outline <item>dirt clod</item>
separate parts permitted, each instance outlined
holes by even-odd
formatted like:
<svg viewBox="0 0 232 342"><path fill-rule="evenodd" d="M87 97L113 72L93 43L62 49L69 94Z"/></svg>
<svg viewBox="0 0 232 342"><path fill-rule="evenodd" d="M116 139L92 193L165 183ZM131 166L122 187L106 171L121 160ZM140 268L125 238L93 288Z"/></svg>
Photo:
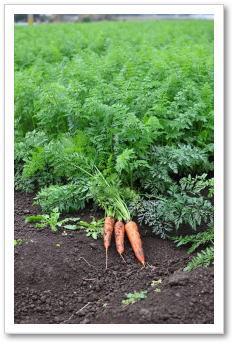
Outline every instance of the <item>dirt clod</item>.
<svg viewBox="0 0 232 342"><path fill-rule="evenodd" d="M175 272L170 276L168 283L171 286L180 285L184 285L188 283L189 281L189 277L188 273L181 270L179 270Z"/></svg>

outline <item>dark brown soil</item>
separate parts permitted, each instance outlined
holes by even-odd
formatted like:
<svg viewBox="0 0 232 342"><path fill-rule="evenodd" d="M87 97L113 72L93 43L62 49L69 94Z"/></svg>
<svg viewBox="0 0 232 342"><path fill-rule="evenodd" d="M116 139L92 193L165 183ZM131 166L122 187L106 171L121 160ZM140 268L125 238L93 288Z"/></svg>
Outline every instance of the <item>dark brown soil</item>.
<svg viewBox="0 0 232 342"><path fill-rule="evenodd" d="M142 268L135 258L127 240L126 243L125 264L116 252L114 242L109 251L109 268L105 271L105 251L101 240L94 240L81 231L68 231L68 236L61 236L62 230L56 234L47 229L37 230L33 224L25 224L24 220L26 216L40 213L39 208L32 205L34 195L15 192L15 239L22 239L22 243L15 246L15 323L24 324L86 324L90 323L155 324L214 324L213 275L213 268L199 268L189 272L182 272L184 267L190 258L185 249L176 248L173 243L151 236L150 231L145 227L140 227L146 258L150 265L156 266ZM147 298L126 306L121 303L126 293L147 291ZM68 216L77 216L89 222L91 214L100 218L100 213L93 212L90 208L78 214ZM160 279L162 283L152 288L151 281ZM55 246L60 243L60 247Z"/></svg>

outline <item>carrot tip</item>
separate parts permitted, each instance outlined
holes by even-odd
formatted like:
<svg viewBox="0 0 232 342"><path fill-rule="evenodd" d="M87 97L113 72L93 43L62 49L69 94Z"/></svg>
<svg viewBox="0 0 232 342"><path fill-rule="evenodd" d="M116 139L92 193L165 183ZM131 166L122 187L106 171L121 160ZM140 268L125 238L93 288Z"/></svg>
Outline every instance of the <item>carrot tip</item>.
<svg viewBox="0 0 232 342"><path fill-rule="evenodd" d="M120 255L121 257L124 262L126 263L126 261L122 255L121 253Z"/></svg>
<svg viewBox="0 0 232 342"><path fill-rule="evenodd" d="M108 255L107 251L108 253L108 248L106 248L106 265L105 269L107 269L108 265Z"/></svg>

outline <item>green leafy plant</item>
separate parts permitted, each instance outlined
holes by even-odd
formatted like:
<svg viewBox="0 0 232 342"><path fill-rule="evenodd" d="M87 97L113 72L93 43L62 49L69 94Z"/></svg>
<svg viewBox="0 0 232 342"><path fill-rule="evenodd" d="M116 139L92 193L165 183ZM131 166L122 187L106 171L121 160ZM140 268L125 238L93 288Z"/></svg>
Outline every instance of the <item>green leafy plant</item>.
<svg viewBox="0 0 232 342"><path fill-rule="evenodd" d="M161 292L161 289L157 288L155 288L154 292L159 293Z"/></svg>
<svg viewBox="0 0 232 342"><path fill-rule="evenodd" d="M153 233L159 236L164 239L169 236L169 232L173 230L173 224L166 217L166 202L162 200L143 200L143 199L137 202L132 202L129 207L130 211L135 215L137 215L139 224L144 223L151 227Z"/></svg>
<svg viewBox="0 0 232 342"><path fill-rule="evenodd" d="M149 168L149 167L148 163L144 160L140 160L136 159L136 157L135 153L133 149L125 149L121 154L117 156L116 164L115 168L116 170L120 175L124 173L126 174L128 181L128 183L132 189L134 187L135 177L135 171L140 170L142 169L140 168Z"/></svg>
<svg viewBox="0 0 232 342"><path fill-rule="evenodd" d="M213 223L213 214L214 216L213 206L210 200L213 194L213 179L208 180L206 179L207 175L203 174L204 175L193 177L190 174L188 177L180 179L180 186L173 185L168 192L172 199L168 202L168 206L170 210L170 218L174 223L177 229L179 228L180 224L184 223L189 225L194 230L196 230L198 225L204 222L204 223L209 225ZM207 190L205 195L203 194L203 190Z"/></svg>
<svg viewBox="0 0 232 342"><path fill-rule="evenodd" d="M14 153L15 179L15 186L16 190L22 190L20 191L30 192L34 190L38 187L44 186L52 182L52 178L50 174L46 174L43 170L40 178L33 176L29 178L24 178L23 173L24 167L27 161L30 157L33 150L37 148L41 149L41 147L45 145L49 140L49 139L43 131L37 131L33 130L26 133L25 137L17 136L17 133L15 133Z"/></svg>
<svg viewBox="0 0 232 342"><path fill-rule="evenodd" d="M79 218L67 218L59 221L60 214L58 210L58 208L54 208L50 214L49 216L48 214L42 215L30 216L25 219L26 224L27 223L32 222L39 222L41 223L36 223L36 227L39 228L50 227L51 231L55 232L59 230L57 229L62 226L65 228L69 228L69 225L64 225L64 223L71 221L72 221L76 222L80 220Z"/></svg>
<svg viewBox="0 0 232 342"><path fill-rule="evenodd" d="M28 192L36 191L35 200L45 214L58 208L53 217L45 215L38 225L46 224L54 230L58 229L60 222L58 214L84 209L88 201L93 202L107 213L128 219L137 213L139 223L146 223L154 233L167 239L173 229L178 230L183 224L195 231L204 224L207 228L213 221L213 179L208 179L213 169L214 137L214 98L213 21L183 21L119 22L85 23L69 24L15 27L15 92L15 189ZM63 222L67 229L76 229L77 224Z"/></svg>
<svg viewBox="0 0 232 342"><path fill-rule="evenodd" d="M16 246L22 244L24 240L19 238L20 239L14 239L14 246Z"/></svg>
<svg viewBox="0 0 232 342"><path fill-rule="evenodd" d="M33 222L39 222L41 223L36 223L36 227L39 228L49 227L53 232L57 232L59 228L63 228L69 230L78 230L83 229L86 233L86 235L92 237L93 239L97 239L103 236L103 227L104 219L96 220L93 216L91 222L89 223L85 221L80 221L80 218L73 218L73 217L62 219L64 220L59 220L60 214L57 207L48 215L48 214L32 216L27 217L25 220L26 223ZM67 236L67 231L62 232L62 236ZM75 224L66 224L69 222L75 222Z"/></svg>
<svg viewBox="0 0 232 342"><path fill-rule="evenodd" d="M189 145L183 145L178 144L177 146L153 146L147 157L149 161L150 166L148 172L143 176L142 183L145 188L150 190L154 196L160 193L166 193L171 186L175 184L174 180L175 174L183 177L189 175L190 173L195 174L198 172L209 171L212 167L208 160L206 152L198 147L193 146Z"/></svg>
<svg viewBox="0 0 232 342"><path fill-rule="evenodd" d="M197 254L187 265L184 269L184 271L190 271L195 268L200 267L207 267L214 263L214 247L212 246L205 249L198 253Z"/></svg>
<svg viewBox="0 0 232 342"><path fill-rule="evenodd" d="M193 177L190 175L179 180L179 184L174 184L169 188L167 197L156 197L156 199L143 199L139 202L131 203L130 210L138 215L138 219L140 223L144 222L150 226L155 234L159 235L163 238L167 238L169 233L174 227L177 231L181 224L186 224L194 231L203 223L209 226L212 225L214 215L213 206L211 200L213 193L213 179L206 179L207 175L203 174L204 175Z"/></svg>
<svg viewBox="0 0 232 342"><path fill-rule="evenodd" d="M172 238L174 241L177 247L180 247L184 245L191 245L188 249L188 253L192 253L201 247L202 249L201 251L197 253L187 265L184 269L185 271L189 271L197 267L204 266L208 266L214 262L214 232L213 228L209 228L209 229L203 232L193 235L180 236Z"/></svg>
<svg viewBox="0 0 232 342"><path fill-rule="evenodd" d="M131 218L131 216L125 200L123 194L129 196L135 196L133 192L126 192L120 191L120 180L116 174L112 174L111 176L106 178L97 168L93 176L92 177L90 185L90 196L98 206L104 210L106 216L111 216L115 217L119 220L123 219L128 222Z"/></svg>
<svg viewBox="0 0 232 342"><path fill-rule="evenodd" d="M147 296L147 291L140 291L142 292L138 292L130 293L126 294L126 298L128 299L122 300L122 304L126 305L133 304L137 302L142 299L146 298Z"/></svg>
<svg viewBox="0 0 232 342"><path fill-rule="evenodd" d="M63 213L67 213L80 210L84 208L89 198L88 193L88 186L85 182L80 180L74 183L70 183L66 185L52 185L46 188L44 188L38 192L35 198L35 203L40 205L43 212L48 212L54 209L54 208L58 208L59 212Z"/></svg>
<svg viewBox="0 0 232 342"><path fill-rule="evenodd" d="M197 171L207 172L211 167L207 159L213 155L213 26L211 22L200 21L170 22L142 22L121 24L116 22L96 24L78 24L78 33L74 25L44 25L42 30L35 27L15 27L15 85L16 187L29 191L43 188L52 185L65 185L73 181L75 177L70 161L74 158L73 152L83 152L89 159L93 158L100 171L104 171L110 154L125 185L135 186L139 181L150 192L166 191L176 171L182 176ZM46 140L34 141L33 145L26 144L27 151L24 157L19 159L20 144L29 143L28 134L32 133L38 136L46 136ZM33 43L39 34L40 38L35 49ZM188 39L188 48L182 43ZM173 40L169 39L171 33Z"/></svg>
<svg viewBox="0 0 232 342"><path fill-rule="evenodd" d="M188 248L188 253L192 253L198 248L201 246L204 246L208 244L212 244L214 240L214 231L213 229L209 229L209 230L202 232L198 233L198 234L182 236L174 237L172 239L175 243L177 247L179 247L185 245L190 245L192 246Z"/></svg>
<svg viewBox="0 0 232 342"><path fill-rule="evenodd" d="M157 287L155 286L162 284L162 279L157 279L159 280L154 280L151 282L151 286L153 287Z"/></svg>
<svg viewBox="0 0 232 342"><path fill-rule="evenodd" d="M92 220L90 223L83 221L79 221L78 224L78 228L80 229L84 229L86 233L86 235L92 237L93 239L97 239L103 236L104 219L101 219L97 220L93 217L92 216Z"/></svg>
<svg viewBox="0 0 232 342"><path fill-rule="evenodd" d="M30 243L28 242L33 242L33 240L25 239L17 238L19 239L14 239L14 246L17 246L25 243L26 244Z"/></svg>

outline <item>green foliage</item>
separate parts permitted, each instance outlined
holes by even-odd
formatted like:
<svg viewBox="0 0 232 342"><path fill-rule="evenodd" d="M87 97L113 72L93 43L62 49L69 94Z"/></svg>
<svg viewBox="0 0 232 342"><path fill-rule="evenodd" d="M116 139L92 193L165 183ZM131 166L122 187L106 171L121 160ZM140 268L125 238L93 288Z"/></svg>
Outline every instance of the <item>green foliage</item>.
<svg viewBox="0 0 232 342"><path fill-rule="evenodd" d="M137 302L142 299L146 298L147 296L147 291L140 291L142 292L138 292L130 293L126 294L126 298L128 299L122 300L122 304L126 305L133 304Z"/></svg>
<svg viewBox="0 0 232 342"><path fill-rule="evenodd" d="M148 163L144 160L140 160L136 159L135 153L133 149L125 149L121 154L117 156L115 169L120 175L124 172L126 175L125 179L129 181L129 185L132 189L134 186L134 182L136 178L134 174L135 171L141 171L141 168L149 168L149 167Z"/></svg>
<svg viewBox="0 0 232 342"><path fill-rule="evenodd" d="M194 174L205 171L209 171L212 167L207 158L206 152L202 149L189 145L178 145L176 146L153 146L150 153L148 154L148 158L150 166L149 171L141 181L145 188L151 191L155 196L159 193L166 192L174 183L174 176L178 174L179 177L187 176L190 173Z"/></svg>
<svg viewBox="0 0 232 342"><path fill-rule="evenodd" d="M213 222L213 180L207 179L206 175L213 170L213 121L214 99L213 21L180 21L116 22L61 24L15 27L15 188L24 191L37 191L36 200L44 212L52 212L56 207L60 213L83 209L90 198L107 212L126 219L137 213L140 222L146 222L155 233L166 239L173 228L178 229L184 223L194 230L203 224L207 226ZM127 211L130 204L131 214Z"/></svg>
<svg viewBox="0 0 232 342"><path fill-rule="evenodd" d="M162 200L142 200L138 202L131 203L129 208L132 214L137 215L139 224L145 223L152 228L152 232L157 235L164 239L168 237L168 233L173 229L173 226L166 214L166 202Z"/></svg>
<svg viewBox="0 0 232 342"><path fill-rule="evenodd" d="M134 148L140 159L153 139L165 146L178 143L191 144L203 147L213 142L213 23L201 21L163 21L159 22L122 23L118 22L107 23L43 25L43 27L15 27L15 115L17 123L17 130L23 134L37 128L56 135L67 131L73 133L78 129L84 129L97 149L106 151L113 150L119 155L126 148Z"/></svg>
<svg viewBox="0 0 232 342"><path fill-rule="evenodd" d="M59 228L63 228L69 230L76 230L83 229L86 233L86 235L92 237L93 239L97 239L103 236L104 219L96 220L93 216L91 222L89 223L85 221L80 221L80 218L71 217L63 219L64 220L59 220L60 216L60 212L59 212L58 208L54 208L50 214L50 215L46 214L42 215L30 216L25 219L25 223L34 222L39 222L41 223L36 223L36 227L39 228L50 227L51 231L57 232ZM75 222L75 224L65 224L70 222ZM61 235L65 236L68 234L63 234Z"/></svg>
<svg viewBox="0 0 232 342"><path fill-rule="evenodd" d="M90 184L90 196L95 202L99 207L105 210L105 215L114 217L118 220L122 220L129 221L131 218L131 216L125 200L125 196L135 196L132 191L128 192L127 191L121 192L120 185L120 181L117 175L113 174L109 177L106 178L98 169L92 177Z"/></svg>
<svg viewBox="0 0 232 342"><path fill-rule="evenodd" d="M77 132L74 137L67 134L60 135L59 139L45 140L41 143L37 142L37 146L31 145L28 146L28 140L26 135L23 143L16 144L15 162L16 169L15 184L18 189L23 190L24 184L30 182L32 190L47 187L52 184L59 184L71 182L87 182L86 177L76 166L83 166L85 167L91 165L89 160L84 153L89 153L89 157L93 155L93 151L88 146L87 139L84 137L82 132ZM33 133L36 137L36 132Z"/></svg>
<svg viewBox="0 0 232 342"><path fill-rule="evenodd" d="M159 280L154 280L151 282L151 286L153 287L157 287L155 286L162 284L162 279L157 279Z"/></svg>
<svg viewBox="0 0 232 342"><path fill-rule="evenodd" d="M143 222L151 227L153 232L163 238L167 238L169 233L174 227L177 231L181 224L185 224L195 230L203 223L210 226L213 222L213 206L210 200L213 194L213 179L206 179L207 174L202 174L204 175L193 177L190 175L181 179L178 184L173 184L168 191L168 196L166 197L146 200L146 199L131 204L130 209L132 213L137 214L139 223Z"/></svg>
<svg viewBox="0 0 232 342"><path fill-rule="evenodd" d="M26 164L23 170L23 175L22 173L23 178L28 178L33 175L39 170L41 170L45 169L46 165L45 166L46 161L44 157L44 147L37 147L37 150L32 152L31 155L31 160L28 162Z"/></svg>
<svg viewBox="0 0 232 342"><path fill-rule="evenodd" d="M80 221L75 225L65 225L64 227L69 230L77 230L82 229L86 232L86 236L89 236L93 238L93 239L97 239L103 236L104 220L105 219L101 219L97 220L93 217L92 216L92 220L90 223L85 221Z"/></svg>
<svg viewBox="0 0 232 342"><path fill-rule="evenodd" d="M104 223L104 219L101 219L97 220L93 217L92 216L92 221L89 223L84 221L80 221L78 224L78 228L86 230L85 231L87 236L89 236L95 239L101 238L103 235Z"/></svg>
<svg viewBox="0 0 232 342"><path fill-rule="evenodd" d="M167 201L167 209L169 212L169 218L175 225L176 229L179 229L180 224L184 223L190 226L194 230L203 223L208 224L208 225L213 224L214 213L213 206L210 200L212 196L213 192L213 180L206 180L207 174L202 174L204 175L193 177L190 175L186 178L182 178L180 181L180 185L173 185L168 192L171 198L171 199ZM207 190L205 195L202 190ZM207 191L208 187L210 191Z"/></svg>
<svg viewBox="0 0 232 342"><path fill-rule="evenodd" d="M54 209L54 208L58 208L59 212L64 213L72 212L77 211L84 208L86 203L88 199L88 190L89 192L88 186L85 182L80 180L74 183L70 183L66 185L52 185L47 188L43 188L35 197L35 203L40 205L43 212L48 212Z"/></svg>
<svg viewBox="0 0 232 342"><path fill-rule="evenodd" d="M176 244L177 247L179 247L187 244L191 244L191 246L188 250L188 253L192 253L198 248L202 245L204 246L210 243L212 244L214 239L214 233L213 229L210 229L203 232L193 235L180 236L172 238Z"/></svg>
<svg viewBox="0 0 232 342"><path fill-rule="evenodd" d="M49 139L43 131L37 131L33 130L35 131L28 132L23 139L19 136L17 136L17 130L16 135L14 146L14 156L15 178L15 186L16 190L21 190L26 192L30 192L36 189L44 186L53 182L53 177L50 173L46 172L46 169L40 171L40 177L37 177L36 169L38 169L35 163L34 169L35 171L33 175L30 175L30 178L26 178L23 175L25 165L30 158L31 154L36 148L41 151L43 147L49 140Z"/></svg>
<svg viewBox="0 0 232 342"><path fill-rule="evenodd" d="M20 245L23 241L23 239L14 239L14 246Z"/></svg>
<svg viewBox="0 0 232 342"><path fill-rule="evenodd" d="M190 271L195 268L200 267L207 267L214 263L214 247L212 246L205 249L198 253L197 252L197 256L193 257L193 258L184 269L184 271Z"/></svg>
<svg viewBox="0 0 232 342"><path fill-rule="evenodd" d="M53 134L64 133L68 130L69 116L72 117L75 112L76 108L75 102L69 98L69 93L68 89L64 86L58 83L50 83L44 86L38 97L36 105L37 113L36 111L35 118L36 118L40 128L45 131L49 134ZM70 130L72 133L73 129Z"/></svg>
<svg viewBox="0 0 232 342"><path fill-rule="evenodd" d="M185 271L189 271L195 268L200 267L206 267L214 263L214 231L212 227L207 230L194 235L180 236L172 238L176 244L177 248L178 247L185 245L191 245L188 250L188 253L192 253L198 249L199 247L204 248L199 252L198 252L196 256L194 256L184 269Z"/></svg>
<svg viewBox="0 0 232 342"><path fill-rule="evenodd" d="M154 292L160 293L161 291L161 289L157 288L155 288Z"/></svg>
<svg viewBox="0 0 232 342"><path fill-rule="evenodd" d="M26 244L30 243L28 242L33 242L33 240L24 239L18 238L19 239L14 239L14 246L17 246L25 243Z"/></svg>
<svg viewBox="0 0 232 342"><path fill-rule="evenodd" d="M67 218L59 221L60 214L58 210L58 208L54 208L50 214L51 215L46 214L44 215L30 216L25 219L26 224L27 223L32 222L39 222L41 223L36 223L36 227L39 228L50 227L51 231L53 232L57 232L59 227L63 226L65 229L66 225L63 224L70 221L71 221L75 222L81 220L78 218Z"/></svg>

